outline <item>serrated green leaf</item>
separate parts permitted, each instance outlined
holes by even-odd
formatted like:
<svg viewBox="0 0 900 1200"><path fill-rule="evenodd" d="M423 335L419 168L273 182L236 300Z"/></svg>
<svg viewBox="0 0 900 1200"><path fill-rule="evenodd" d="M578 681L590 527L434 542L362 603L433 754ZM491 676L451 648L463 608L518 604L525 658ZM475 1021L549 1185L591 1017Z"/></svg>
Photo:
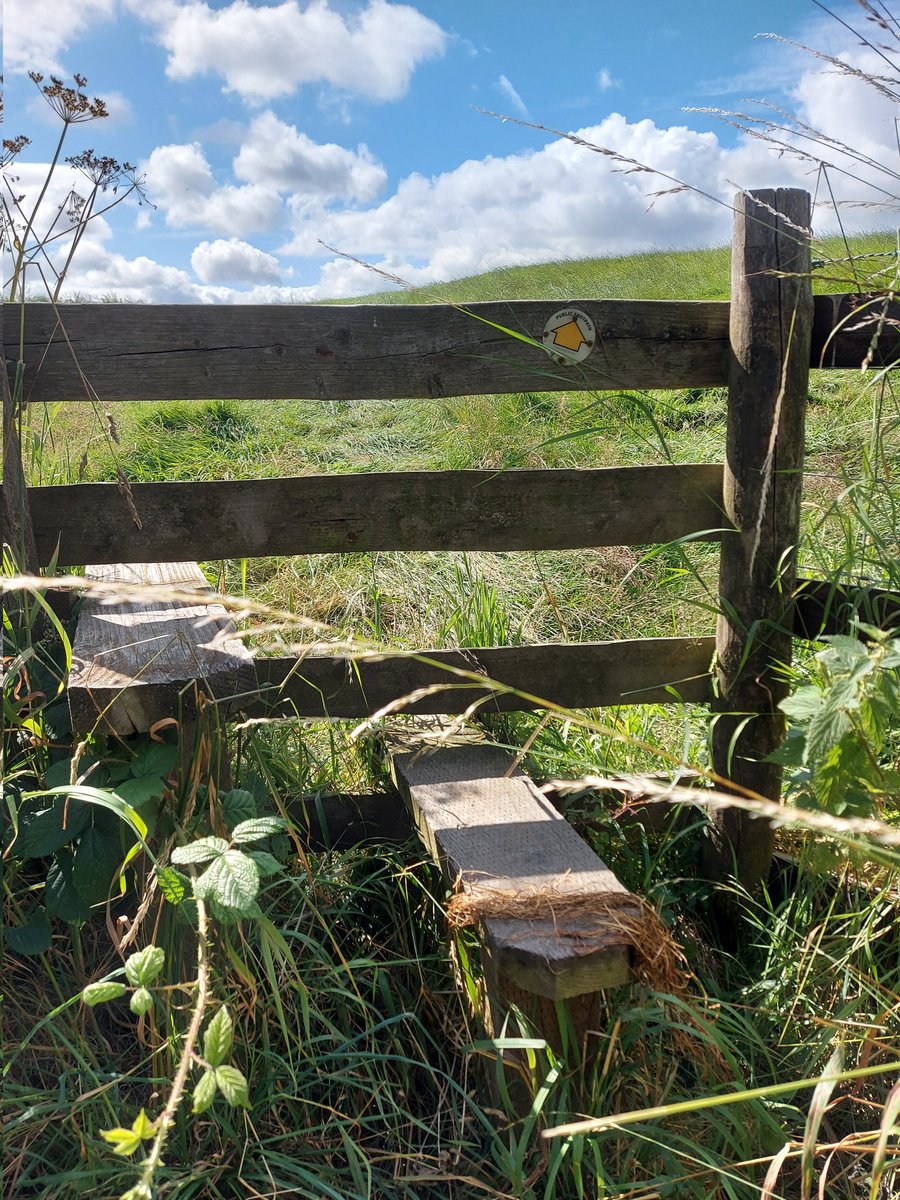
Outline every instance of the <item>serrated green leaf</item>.
<svg viewBox="0 0 900 1200"><path fill-rule="evenodd" d="M256 864L262 877L276 874L282 871L282 866L274 856L267 851L254 850L247 852Z"/></svg>
<svg viewBox="0 0 900 1200"><path fill-rule="evenodd" d="M241 822L232 830L232 843L243 844L259 840L279 834L286 826L284 819L279 817L261 817Z"/></svg>
<svg viewBox="0 0 900 1200"><path fill-rule="evenodd" d="M224 839L217 837L208 837L199 839L184 846L178 847L173 850L171 856L172 862L182 865L205 862L215 858L227 850L228 844Z"/></svg>
<svg viewBox="0 0 900 1200"><path fill-rule="evenodd" d="M823 700L823 694L817 686L806 686L798 689L780 703L778 708L794 721L803 722L812 718L821 707Z"/></svg>
<svg viewBox="0 0 900 1200"><path fill-rule="evenodd" d="M236 1106L250 1107L249 1102L247 1081L241 1072L232 1066L219 1066L215 1072L215 1078L218 1086L229 1105Z"/></svg>
<svg viewBox="0 0 900 1200"><path fill-rule="evenodd" d="M74 852L72 882L88 903L92 905L101 903L107 900L112 885L121 865L124 856L118 833L111 835L94 825L84 831Z"/></svg>
<svg viewBox="0 0 900 1200"><path fill-rule="evenodd" d="M152 983L164 965L165 953L162 948L151 944L129 956L124 963L126 976L131 985L135 987L141 987Z"/></svg>
<svg viewBox="0 0 900 1200"><path fill-rule="evenodd" d="M219 799L222 807L222 816L228 828L233 829L240 823L255 818L257 813L257 803L253 793L244 789L233 789L220 795Z"/></svg>
<svg viewBox="0 0 900 1200"><path fill-rule="evenodd" d="M18 927L7 925L4 930L4 937L7 948L14 953L25 956L39 955L49 949L52 939L51 926L44 909L37 909L26 924Z"/></svg>
<svg viewBox="0 0 900 1200"><path fill-rule="evenodd" d="M82 922L90 919L91 912L90 907L75 886L72 879L73 861L72 854L61 850L48 869L44 891L45 907L53 914L69 922Z"/></svg>
<svg viewBox="0 0 900 1200"><path fill-rule="evenodd" d="M172 904L179 905L190 895L190 882L189 878L172 867L157 868L157 880L160 891L166 900Z"/></svg>
<svg viewBox="0 0 900 1200"><path fill-rule="evenodd" d="M82 999L85 1004L92 1007L98 1004L107 1002L121 998L126 992L125 984L115 981L99 981L88 985L82 990Z"/></svg>
<svg viewBox="0 0 900 1200"><path fill-rule="evenodd" d="M204 1057L213 1067L217 1067L224 1063L230 1054L233 1040L233 1022L227 1007L223 1005L211 1020L204 1034Z"/></svg>
<svg viewBox="0 0 900 1200"><path fill-rule="evenodd" d="M223 906L242 914L248 913L258 894L260 878L258 866L248 855L236 850L226 850L194 883L194 892L199 900L213 899Z"/></svg>
<svg viewBox="0 0 900 1200"><path fill-rule="evenodd" d="M208 1110L214 1101L217 1090L217 1084L214 1070L206 1070L194 1088L192 1110L193 1114L200 1114Z"/></svg>
<svg viewBox="0 0 900 1200"><path fill-rule="evenodd" d="M115 786L115 794L132 807L139 809L161 798L165 787L163 780L158 776L142 776L138 778L128 778Z"/></svg>
<svg viewBox="0 0 900 1200"><path fill-rule="evenodd" d="M135 757L129 765L130 773L135 779L150 776L167 776L177 764L178 758L178 746L168 743L148 742L139 749Z"/></svg>
<svg viewBox="0 0 900 1200"><path fill-rule="evenodd" d="M850 727L849 715L835 701L833 696L829 695L826 701L810 721L806 741L806 760L810 765L814 765L826 759L830 751L837 746Z"/></svg>
<svg viewBox="0 0 900 1200"><path fill-rule="evenodd" d="M24 801L19 812L19 832L15 844L15 851L21 858L34 858L48 856L74 840L90 824L91 812L89 806L77 800L69 800L68 805L66 797L60 795L48 800L44 798Z"/></svg>
<svg viewBox="0 0 900 1200"><path fill-rule="evenodd" d="M141 1138L131 1129L126 1129L120 1127L109 1130L100 1130L100 1136L111 1145L114 1153L118 1155L129 1156L137 1151L141 1144Z"/></svg>
<svg viewBox="0 0 900 1200"><path fill-rule="evenodd" d="M130 999L129 1006L132 1012L136 1015L140 1016L145 1014L153 1008L154 1002L153 993L147 988L142 986L136 989Z"/></svg>

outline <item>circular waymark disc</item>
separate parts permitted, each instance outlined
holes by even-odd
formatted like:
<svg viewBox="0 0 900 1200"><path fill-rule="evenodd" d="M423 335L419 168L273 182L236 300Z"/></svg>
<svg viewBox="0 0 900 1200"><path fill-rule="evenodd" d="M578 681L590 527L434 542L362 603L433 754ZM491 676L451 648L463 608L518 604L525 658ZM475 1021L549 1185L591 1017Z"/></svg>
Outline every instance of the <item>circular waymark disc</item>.
<svg viewBox="0 0 900 1200"><path fill-rule="evenodd" d="M550 355L556 361L565 365L576 364L586 359L593 351L596 341L596 333L593 321L582 309L568 308L555 312L545 325L542 340Z"/></svg>

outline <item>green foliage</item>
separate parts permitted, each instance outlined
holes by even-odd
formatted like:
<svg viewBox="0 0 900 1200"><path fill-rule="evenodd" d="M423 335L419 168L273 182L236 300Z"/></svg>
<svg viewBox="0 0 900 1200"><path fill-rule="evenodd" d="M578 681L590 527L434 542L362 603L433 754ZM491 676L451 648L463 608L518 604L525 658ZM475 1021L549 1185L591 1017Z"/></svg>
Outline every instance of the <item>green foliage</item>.
<svg viewBox="0 0 900 1200"><path fill-rule="evenodd" d="M100 1131L101 1137L111 1145L115 1154L129 1156L135 1153L140 1147L143 1141L151 1140L155 1136L156 1132L154 1125L146 1115L145 1110L141 1109L139 1114L129 1129L119 1127Z"/></svg>
<svg viewBox="0 0 900 1200"><path fill-rule="evenodd" d="M900 791L900 773L885 761L885 748L900 723L900 640L868 627L862 627L870 642L844 636L827 637L828 646L816 655L817 677L786 699L780 706L790 720L787 742L775 757L788 766L788 793L801 804L840 816L867 817L877 815L879 803L888 795Z"/></svg>

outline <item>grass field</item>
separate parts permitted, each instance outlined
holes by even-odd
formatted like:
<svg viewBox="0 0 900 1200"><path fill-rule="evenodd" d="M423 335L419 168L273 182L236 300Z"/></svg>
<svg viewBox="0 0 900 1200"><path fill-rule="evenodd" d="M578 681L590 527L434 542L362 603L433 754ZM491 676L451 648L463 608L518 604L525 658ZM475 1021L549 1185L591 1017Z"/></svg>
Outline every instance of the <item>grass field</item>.
<svg viewBox="0 0 900 1200"><path fill-rule="evenodd" d="M696 877L702 826L656 833L614 819L594 793L574 796L567 813L625 884L652 901L682 943L694 976L687 1000L641 988L609 995L595 1033L591 1066L580 1072L573 1050L533 1049L526 1073L533 1100L528 1116L482 1078L521 1030L489 1042L456 986L461 977L477 988L477 947L466 934L448 942L442 911L446 891L417 844L297 857L265 886L261 919L217 929L213 944L217 998L234 1013L236 1057L250 1082L250 1107L179 1116L158 1179L161 1198L257 1197L559 1200L760 1197L776 1155L785 1155L766 1196L886 1200L900 1193L896 1139L888 1113L883 1180L874 1171L884 1102L896 1076L876 1074L827 1092L804 1087L717 1106L715 1097L816 1076L840 1047L844 1067L891 1066L900 1034L900 974L894 859L886 871L823 875L804 865L787 886L737 900L739 953L722 946L713 917L724 898ZM718 388L648 394L533 393L430 401L114 404L114 439L103 414L75 404L35 417L31 445L32 482L111 479L119 466L131 480L234 478L368 470L719 461L724 447L725 396ZM712 632L717 549L699 545L647 553L623 549L531 554L369 554L203 564L214 584L327 624L332 632L403 648ZM102 919L58 931L49 954L12 960L8 978L6 1120L13 1197L113 1196L127 1186L127 1173L99 1138L99 1131L158 1106L172 1073L185 998L177 986L139 1023L113 1007L85 1010L70 999L114 963ZM899 588L900 412L888 378L875 388L851 373L814 373L810 388L801 565L828 578L860 577ZM670 760L705 767L708 714L674 705L572 715L544 724L530 714L487 721L488 736L529 751L529 766L539 776L668 769ZM510 269L440 287L377 295L386 303L553 297L728 298L727 249ZM346 726L292 723L240 734L235 780L271 809L314 791L384 787L382 768ZM675 1103L667 1118L542 1143L538 1131L579 1114L619 1113ZM171 979L191 978L190 939L164 909L156 933ZM40 884L25 863L5 883L14 914ZM847 268L821 267L824 288L849 289ZM885 760L898 760L900 728L889 728ZM856 253L886 250L884 238L856 239ZM677 1104L702 1095L711 1107L695 1113ZM813 648L798 653L798 679L810 665ZM839 245L815 253L837 259Z"/></svg>

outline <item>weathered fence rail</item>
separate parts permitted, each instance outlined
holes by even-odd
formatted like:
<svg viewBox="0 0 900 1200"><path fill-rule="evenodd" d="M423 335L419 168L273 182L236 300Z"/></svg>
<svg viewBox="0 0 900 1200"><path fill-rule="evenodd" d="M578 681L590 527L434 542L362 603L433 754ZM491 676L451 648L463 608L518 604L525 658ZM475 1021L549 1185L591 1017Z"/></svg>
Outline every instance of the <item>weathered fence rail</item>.
<svg viewBox="0 0 900 1200"><path fill-rule="evenodd" d="M521 301L449 305L222 306L74 304L63 307L64 327L47 303L24 306L26 398L34 403L100 398L103 402L197 399L385 399L552 390L726 386L730 375L729 302L654 301L571 299L564 303L590 315L598 334L596 350L582 364L560 368L549 361L540 343L546 321L563 306L560 301ZM816 296L808 360L811 367L858 368L868 353L879 317L900 318L900 303L849 295ZM874 363L891 363L900 358L900 330L889 320L879 332ZM22 310L6 305L9 329L18 327Z"/></svg>

